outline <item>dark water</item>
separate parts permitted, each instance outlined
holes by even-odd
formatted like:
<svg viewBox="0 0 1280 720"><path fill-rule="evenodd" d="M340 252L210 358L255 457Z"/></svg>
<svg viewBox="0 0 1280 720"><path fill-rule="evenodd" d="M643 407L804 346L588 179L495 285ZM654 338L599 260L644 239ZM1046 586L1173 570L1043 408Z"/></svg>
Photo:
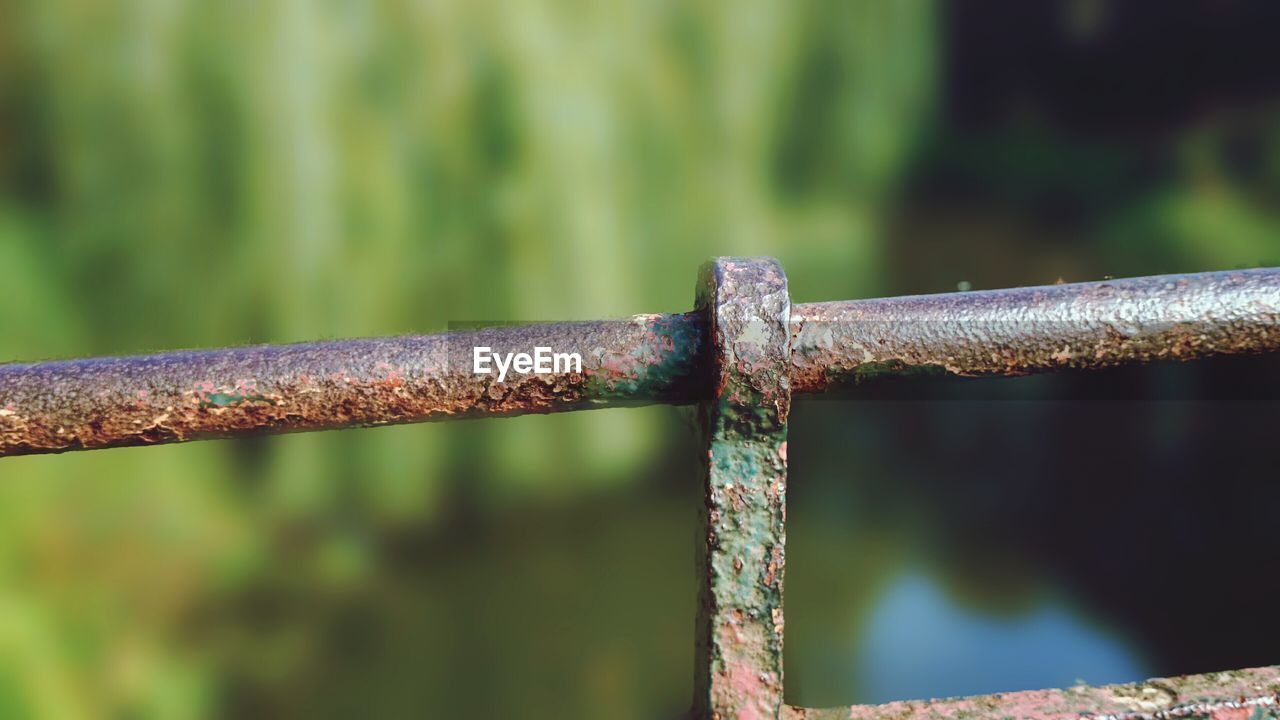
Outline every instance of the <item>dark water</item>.
<svg viewBox="0 0 1280 720"><path fill-rule="evenodd" d="M1279 632L1266 619L1280 582L1271 570L1280 547L1272 519L1280 498L1272 450L1279 413L1280 365L1273 359L1240 359L1085 375L870 388L833 400L799 400L792 421L787 595L788 699L817 706L1058 686L1081 680L1100 683L1274 663Z"/></svg>

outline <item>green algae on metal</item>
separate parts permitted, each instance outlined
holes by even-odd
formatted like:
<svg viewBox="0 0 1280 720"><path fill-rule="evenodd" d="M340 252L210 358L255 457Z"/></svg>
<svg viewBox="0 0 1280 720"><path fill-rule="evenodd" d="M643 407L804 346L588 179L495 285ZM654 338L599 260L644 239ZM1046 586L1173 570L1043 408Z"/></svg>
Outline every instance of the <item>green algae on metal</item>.
<svg viewBox="0 0 1280 720"><path fill-rule="evenodd" d="M623 400L639 397L677 396L681 398L692 397L695 391L693 384L697 378L705 325L696 312L679 315L640 315L631 319L641 329L636 343L632 347L588 348L595 369L587 374L584 383L587 395L598 401Z"/></svg>
<svg viewBox="0 0 1280 720"><path fill-rule="evenodd" d="M783 707L783 580L785 559L786 423L791 399L787 371L789 301L785 277L775 260L720 258L704 267L699 283L698 304L707 315L712 394L700 405L700 420L707 444L705 498L698 545L699 601L697 622L694 718L777 718Z"/></svg>

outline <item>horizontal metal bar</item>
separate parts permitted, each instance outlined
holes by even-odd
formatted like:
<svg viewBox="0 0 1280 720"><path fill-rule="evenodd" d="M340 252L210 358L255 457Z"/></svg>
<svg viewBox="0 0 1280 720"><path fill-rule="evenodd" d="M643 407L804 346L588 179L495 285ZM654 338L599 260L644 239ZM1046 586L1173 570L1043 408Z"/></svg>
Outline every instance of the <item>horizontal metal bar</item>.
<svg viewBox="0 0 1280 720"><path fill-rule="evenodd" d="M1268 720L1280 717L1280 667L1259 668L1153 680L1132 684L1014 692L945 700L911 701L827 709L786 708L781 716L787 720L1003 720L1077 720L1088 718L1099 720Z"/></svg>
<svg viewBox="0 0 1280 720"><path fill-rule="evenodd" d="M0 456L171 442L249 434L416 422L443 418L544 413L587 408L695 402L710 391L702 382L705 328L699 314L647 315L612 321L548 324L435 335L160 353L146 356L0 365ZM819 392L887 375L926 371L957 375L1014 375L1068 368L1090 368L1163 359L1280 351L1280 269L1266 269L1106 281L1094 283L791 306L790 384L794 393ZM472 373L472 347L489 346L496 352L532 352L537 345L582 355L582 373L511 374L504 380Z"/></svg>
<svg viewBox="0 0 1280 720"><path fill-rule="evenodd" d="M817 392L888 374L933 373L963 376L1022 375L1072 368L1089 369L1170 359L1186 360L1218 355L1280 351L1280 268L1163 276L1014 289L796 305L792 309L791 387L794 393Z"/></svg>
<svg viewBox="0 0 1280 720"><path fill-rule="evenodd" d="M624 320L543 324L443 334L163 353L144 356L0 365L0 456L174 442L266 432L284 432L405 423L469 416L499 416L657 403L685 403L691 400L702 325L690 315L643 315ZM540 374L477 375L473 371L474 347L490 347L494 353L533 353L537 347L581 354L581 371Z"/></svg>

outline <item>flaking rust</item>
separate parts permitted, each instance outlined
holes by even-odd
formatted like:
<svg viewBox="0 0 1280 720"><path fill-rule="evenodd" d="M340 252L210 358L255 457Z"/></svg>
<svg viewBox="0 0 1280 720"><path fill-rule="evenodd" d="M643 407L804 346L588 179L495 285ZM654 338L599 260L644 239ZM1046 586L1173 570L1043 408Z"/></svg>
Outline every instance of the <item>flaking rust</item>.
<svg viewBox="0 0 1280 720"><path fill-rule="evenodd" d="M680 315L647 315L612 321L546 324L445 334L162 353L149 356L0 365L0 456L173 442L265 432L285 432L404 423L460 417L514 415L654 403L692 403L703 324L691 313ZM471 368L473 347L487 345L499 351L524 351L542 345L582 354L582 372L512 375L500 382L492 375L476 375Z"/></svg>
<svg viewBox="0 0 1280 720"><path fill-rule="evenodd" d="M789 370L794 393L817 392L888 375L937 374L960 376L1013 376L1069 369L1091 369L1164 360L1188 360L1212 356L1280 351L1280 273L1273 269L1257 269L972 292L796 305L791 316L793 347Z"/></svg>
<svg viewBox="0 0 1280 720"><path fill-rule="evenodd" d="M699 605L697 624L694 718L760 720L779 717L783 707L783 623L782 596L785 556L786 428L791 393L787 374L789 301L785 276L776 261L764 259L720 258L704 267L699 283L698 306L707 316L712 394L700 405L700 420L706 443L705 500L698 543Z"/></svg>
<svg viewBox="0 0 1280 720"><path fill-rule="evenodd" d="M0 456L175 442L196 439L493 415L499 416L657 403L682 404L702 401L723 388L706 384L699 364L706 354L702 313L643 315L624 320L548 324L437 335L159 353L146 356L0 365ZM785 373L794 393L820 392L873 379L924 372L959 376L1012 375L1218 355L1280 351L1280 269L1262 269L1155 277L1007 290L797 305L790 312L791 355ZM582 372L497 378L470 373L471 351L481 345L499 352L526 352L540 345L582 354ZM743 354L734 370L745 375L773 371ZM760 328L747 325L732 343L745 346L760 343ZM722 287L723 292L737 293L737 280Z"/></svg>

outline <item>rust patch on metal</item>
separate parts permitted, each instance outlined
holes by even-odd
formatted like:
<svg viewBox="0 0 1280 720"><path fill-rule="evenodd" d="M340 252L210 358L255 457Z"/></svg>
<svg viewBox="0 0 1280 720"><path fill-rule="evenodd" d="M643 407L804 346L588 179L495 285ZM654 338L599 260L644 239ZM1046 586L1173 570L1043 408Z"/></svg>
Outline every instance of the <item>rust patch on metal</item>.
<svg viewBox="0 0 1280 720"><path fill-rule="evenodd" d="M778 717L783 705L782 639L782 597L785 541L786 423L791 399L787 371L789 302L785 276L775 260L719 258L702 269L697 305L707 313L712 395L700 405L700 418L708 449L704 509L698 546L700 592L697 628L694 717L753 720Z"/></svg>

